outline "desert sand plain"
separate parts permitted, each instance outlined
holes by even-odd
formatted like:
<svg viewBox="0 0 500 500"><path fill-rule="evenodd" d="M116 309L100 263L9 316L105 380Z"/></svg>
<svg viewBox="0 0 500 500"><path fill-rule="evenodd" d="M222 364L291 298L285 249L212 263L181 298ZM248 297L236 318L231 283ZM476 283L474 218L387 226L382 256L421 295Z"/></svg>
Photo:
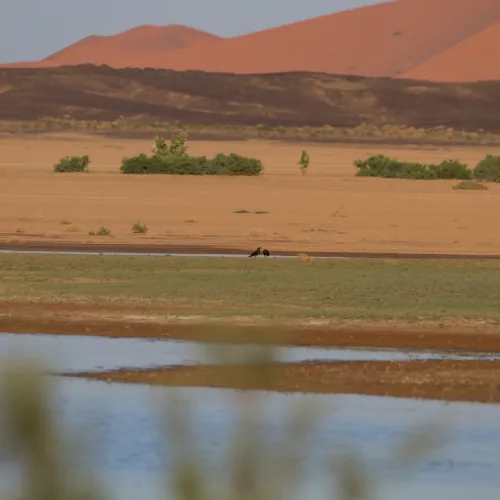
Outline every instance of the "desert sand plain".
<svg viewBox="0 0 500 500"><path fill-rule="evenodd" d="M432 163L455 157L473 166L488 153L499 154L491 147L416 147L293 144L256 141L226 142L189 141L189 153L199 156L233 152L262 159L265 170L259 177L132 176L119 173L121 158L152 150L152 141L69 134L39 135L7 136L0 140L0 245L20 249L27 243L42 243L55 249L75 244L92 246L116 244L147 247L151 245L226 248L247 251L261 245L275 252L356 252L500 255L500 232L492 230L500 207L500 186L490 184L487 191L460 191L451 189L458 181L413 181L355 177L354 160L379 153L403 159ZM208 318L196 319L189 306L168 308L165 302L140 305L125 301L99 303L99 299L74 303L69 299L46 300L43 296L24 300L15 297L16 284L7 275L2 279L5 299L0 306L0 330L17 333L44 332L81 335L132 336L209 340L204 325ZM305 345L475 350L494 352L500 350L497 323L462 319L407 323L403 320L338 319L334 321L290 321L283 328L287 335L275 342ZM369 385L362 378L343 389L337 386L307 386L307 391L337 391L492 402L498 400L498 378L492 361L474 361L474 367L445 361L427 361L423 371L409 375L414 365L388 363ZM176 374L160 370L151 374L137 372L102 373L109 380L152 383L218 385L222 382L188 374L181 381ZM54 174L53 166L62 156L88 154L92 160L89 173ZM239 329L240 341L266 341L270 326L256 324L253 330ZM450 374L446 383L429 381L428 371L431 365ZM311 155L309 171L303 176L297 163L303 148ZM345 380L354 380L359 366L346 364L342 369ZM147 234L132 234L132 225L137 219L149 226ZM311 375L321 366L290 366L290 370ZM278 390L306 390L286 376L290 384ZM72 286L94 286L91 279L77 278ZM88 235L103 226L112 230L109 236ZM400 384L401 370L409 372L404 384ZM332 380L327 369L318 380ZM219 329L212 341L225 336Z"/></svg>
<svg viewBox="0 0 500 500"><path fill-rule="evenodd" d="M48 242L60 245L74 243L194 246L231 248L246 251L260 245L275 251L302 252L358 252L446 254L500 254L500 232L494 230L496 215L500 209L500 186L489 184L487 191L471 192L451 189L458 181L419 181L355 177L354 160L379 153L398 158L424 162L438 162L450 158L457 158L473 166L488 153L498 154L494 147L439 147L328 145L289 144L257 141L213 142L189 141L189 153L196 155L212 155L218 152L233 152L262 159L265 170L259 177L130 176L121 174L119 168L122 157L151 151L152 140L135 140L76 135L32 135L0 139L0 182L3 188L0 203L0 243ZM88 154L92 161L89 174L55 174L52 167L61 156ZM298 164L302 148L310 152L311 164L306 175L301 174ZM132 226L138 219L149 226L147 234L132 234ZM90 236L102 225L111 229L111 236ZM236 213L245 210L251 213Z"/></svg>

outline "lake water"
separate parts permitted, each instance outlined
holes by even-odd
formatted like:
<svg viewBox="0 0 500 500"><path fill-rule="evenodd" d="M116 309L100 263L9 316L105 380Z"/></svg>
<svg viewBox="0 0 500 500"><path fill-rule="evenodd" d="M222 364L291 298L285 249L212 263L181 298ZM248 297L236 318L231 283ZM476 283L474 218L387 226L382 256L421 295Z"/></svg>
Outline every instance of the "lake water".
<svg viewBox="0 0 500 500"><path fill-rule="evenodd" d="M334 498L324 482L324 465L329 454L349 445L360 452L382 477L383 495L376 498L414 500L425 495L427 499L493 499L500 489L500 407L496 405L439 402L351 395L316 395L255 392L261 399L263 410L260 426L269 445L276 444L290 404L296 401L308 406L312 401L321 403L323 412L311 438L303 483L305 490L298 496L302 499ZM82 432L91 452L91 464L102 478L112 500L136 500L140 497L155 500L165 497L160 474L171 469L173 457L168 442L164 444L159 431L163 398L177 389L133 384L125 385L86 380L54 377L56 381L56 412L65 430ZM0 334L0 353L5 356L22 353L40 356L47 361L56 361L57 368L63 370L108 368L204 361L204 353L193 343L123 339L116 340L91 337L68 337ZM239 391L205 388L182 389L183 398L190 402L193 427L205 467L219 466L235 429L236 419L232 405ZM420 424L435 420L445 424L450 433L448 443L419 463L408 477L398 478L384 462L400 439L408 435ZM285 350L284 359L366 359L407 359L412 354L380 351L309 349ZM12 477L5 463L0 475L1 487L12 486Z"/></svg>
<svg viewBox="0 0 500 500"><path fill-rule="evenodd" d="M169 340L124 338L118 339L90 336L75 336L28 334L16 334L0 333L0 359L19 353L35 356L59 371L89 371L129 367L142 368L158 366L201 363L215 364L210 354L210 349L200 343ZM499 355L483 353L466 354L449 352L445 353L372 349L341 349L325 348L281 347L276 349L276 359L281 362L367 360L402 361L412 359L490 359L500 359ZM241 346L219 344L226 349L232 349L234 357L243 351ZM255 346L246 345L245 351Z"/></svg>

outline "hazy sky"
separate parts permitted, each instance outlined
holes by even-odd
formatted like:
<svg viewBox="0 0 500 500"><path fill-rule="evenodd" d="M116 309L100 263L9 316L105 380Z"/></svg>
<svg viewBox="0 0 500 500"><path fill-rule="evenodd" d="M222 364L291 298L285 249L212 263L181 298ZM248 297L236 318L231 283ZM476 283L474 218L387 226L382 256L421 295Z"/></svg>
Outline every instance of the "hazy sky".
<svg viewBox="0 0 500 500"><path fill-rule="evenodd" d="M40 59L90 34L109 35L143 24L165 25L170 24L183 24L224 36L234 36L333 12L381 2L380 0L109 0L0 0L0 63Z"/></svg>

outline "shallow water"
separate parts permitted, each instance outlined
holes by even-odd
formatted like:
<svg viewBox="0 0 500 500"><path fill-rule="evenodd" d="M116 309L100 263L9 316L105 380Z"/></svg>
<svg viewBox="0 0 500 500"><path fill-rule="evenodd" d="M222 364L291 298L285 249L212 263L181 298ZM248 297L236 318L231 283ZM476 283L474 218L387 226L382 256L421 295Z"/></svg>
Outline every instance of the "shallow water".
<svg viewBox="0 0 500 500"><path fill-rule="evenodd" d="M290 403L300 402L306 406L318 401L324 410L311 438L300 500L333 498L325 481L324 465L330 453L341 451L347 444L359 450L372 466L370 470L382 474L383 500L428 498L441 500L445 498L482 500L493 499L500 488L500 406L349 395L284 394L269 392L253 392L262 398L262 428L268 445L276 446ZM160 411L164 396L179 390L135 384L119 384L77 379L50 377L56 381L55 413L66 431L80 431L90 452L91 464L106 485L111 500L136 500L140 497L155 500L165 498L161 473L170 470L174 459L169 444L163 442L160 431ZM115 339L85 336L26 335L0 334L0 354L7 357L17 354L36 356L59 370L90 370L202 362L208 361L208 354L198 343L163 340ZM191 403L192 417L196 438L205 467L219 467L219 473L224 474L222 460L237 422L232 404L240 392L226 389L182 388L183 398ZM383 461L390 456L395 444L419 425L437 419L450 433L448 445L431 454L414 468L411 476L400 479ZM440 354L371 350L280 348L280 361L323 359L425 359ZM0 464L0 488L15 488L13 471L6 462Z"/></svg>
<svg viewBox="0 0 500 500"><path fill-rule="evenodd" d="M323 412L310 442L310 456L307 461L303 484L308 498L332 498L331 494L322 494L325 458L331 453L340 451L347 444L360 451L369 463L378 464L375 471L382 474L385 500L400 498L412 499L425 493L430 499L456 498L493 499L494 490L500 488L500 408L495 405L448 403L348 395L309 395L254 392L261 397L263 411L261 425L268 445L276 444L286 410L292 402L310 403L314 401L321 403ZM159 432L160 412L163 397L176 389L135 385L109 384L78 379L64 379L57 382L56 408L65 428L85 432L85 442L93 448L91 463L103 478L113 500L137 500L138 496L152 500L162 499L160 472L170 470L174 458L168 443L164 446ZM198 445L206 467L221 467L223 453L231 439L235 418L231 404L238 393L232 390L190 388L182 391L184 399L191 403L192 418ZM451 434L447 445L431 454L414 468L410 477L402 479L392 476L383 462L391 453L395 444L419 425L436 420L445 423ZM9 484L5 474L1 474L2 484Z"/></svg>
<svg viewBox="0 0 500 500"><path fill-rule="evenodd" d="M211 349L206 344L171 340L143 339L126 338L116 339L92 336L73 336L34 334L18 334L0 333L0 363L3 356L10 357L18 353L35 356L58 371L69 372L114 369L123 367L144 368L158 366L202 363L216 364L211 354ZM289 347L278 347L276 351L276 359L281 362L364 360L402 361L413 359L499 359L500 355L426 352L368 349L340 349ZM240 346L221 344L226 349L230 349L234 357L246 350L256 349L251 345Z"/></svg>

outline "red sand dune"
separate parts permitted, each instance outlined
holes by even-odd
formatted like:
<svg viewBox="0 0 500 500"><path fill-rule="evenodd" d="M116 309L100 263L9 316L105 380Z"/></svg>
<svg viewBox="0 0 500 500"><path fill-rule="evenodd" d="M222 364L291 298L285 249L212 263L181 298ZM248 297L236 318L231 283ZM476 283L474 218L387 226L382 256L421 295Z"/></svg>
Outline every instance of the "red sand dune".
<svg viewBox="0 0 500 500"><path fill-rule="evenodd" d="M166 67L178 70L197 69L208 71L243 73L261 73L299 70L363 75L368 76L394 76L422 63L431 57L440 53L464 39L479 32L495 21L500 19L500 0L399 0L319 17L247 35L221 40L214 44L202 44L186 49L171 51L155 51L140 57L129 56L116 61L116 66L153 67Z"/></svg>
<svg viewBox="0 0 500 500"><path fill-rule="evenodd" d="M451 56L460 47L475 47L469 50L470 54L489 52L492 59L494 45L493 24L500 22L500 0L395 0L374 5L310 19L233 38L222 38L180 26L155 27L144 26L110 37L89 37L50 56L41 62L16 64L25 67L70 65L90 62L118 67L145 67L237 73L263 73L293 71L309 71L372 76L422 75L427 79L449 79L448 75L467 75L467 79L477 79L474 71L479 71L482 79L487 72L477 61L469 61L468 51L462 50L464 56ZM481 43L490 43L490 48L480 47Z"/></svg>
<svg viewBox="0 0 500 500"><path fill-rule="evenodd" d="M0 65L0 67L44 67L85 64L106 64L110 66L115 66L115 62L126 54L131 57L138 58L145 57L149 53L156 51L165 51L190 47L200 42L214 41L220 38L216 35L192 28L180 25L159 26L149 25L142 25L115 35L105 36L91 35L47 57L41 61L23 62Z"/></svg>
<svg viewBox="0 0 500 500"><path fill-rule="evenodd" d="M449 49L405 73L400 77L413 79L446 82L471 82L481 80L500 80L499 50L500 46L500 22L487 28L477 35L461 42Z"/></svg>
<svg viewBox="0 0 500 500"><path fill-rule="evenodd" d="M89 63L113 65L116 60L122 58L124 54L136 58L147 57L148 53L155 51L164 51L189 47L201 41L216 40L220 38L215 35L180 25L172 25L163 27L143 25L112 36L99 36L91 35L68 47L47 57L44 61L59 65L71 65Z"/></svg>

